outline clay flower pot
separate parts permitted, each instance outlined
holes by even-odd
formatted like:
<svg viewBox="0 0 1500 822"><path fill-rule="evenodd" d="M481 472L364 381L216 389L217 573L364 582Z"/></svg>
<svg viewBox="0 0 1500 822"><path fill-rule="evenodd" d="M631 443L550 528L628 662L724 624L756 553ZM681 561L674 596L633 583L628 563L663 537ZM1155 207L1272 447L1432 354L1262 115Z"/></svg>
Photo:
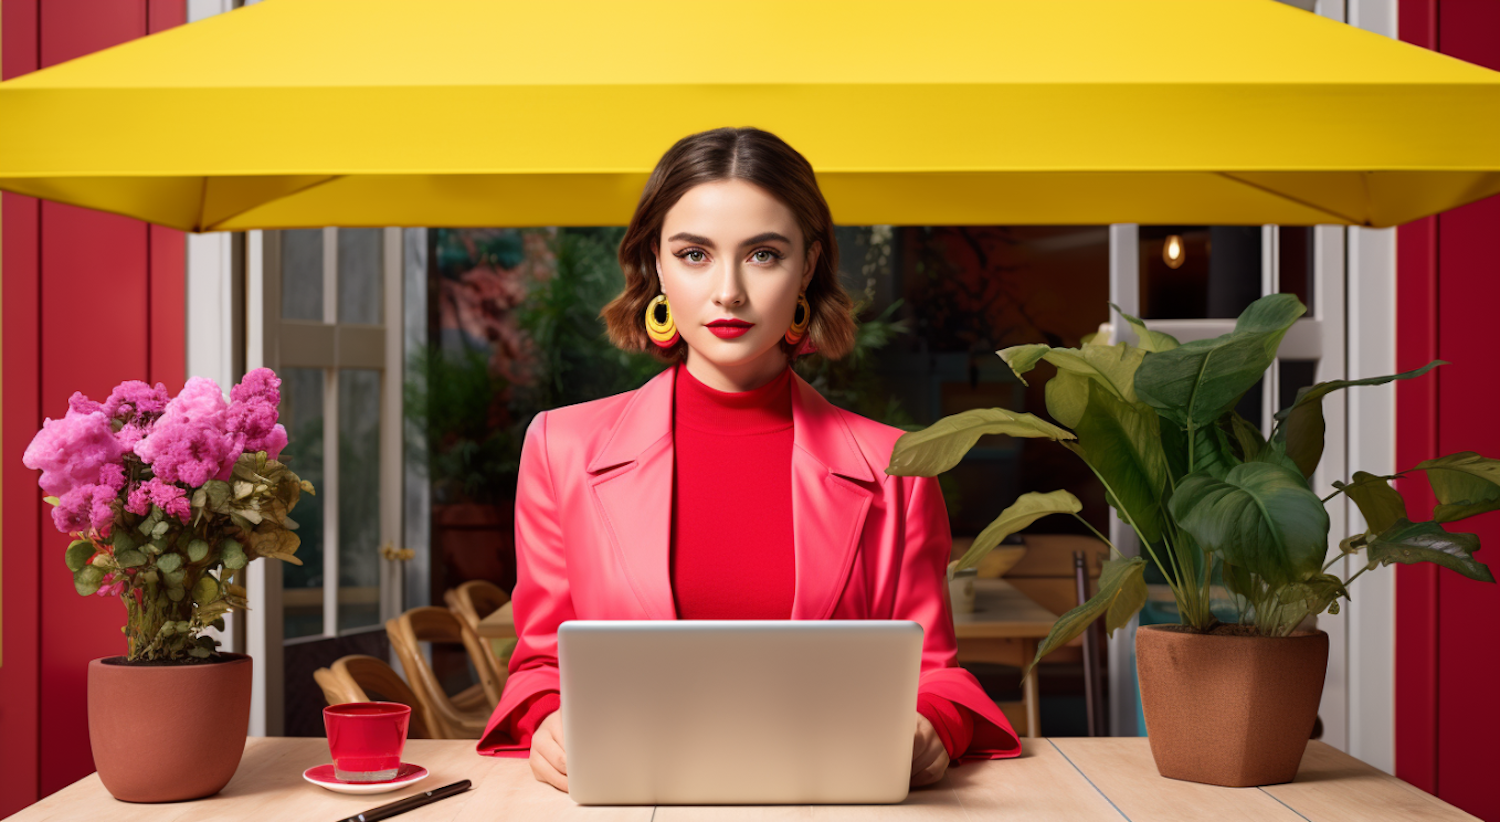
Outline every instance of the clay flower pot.
<svg viewBox="0 0 1500 822"><path fill-rule="evenodd" d="M249 723L252 662L248 655L225 653L223 661L188 664L124 664L124 657L94 659L88 667L88 709L90 738L95 765L105 788L119 800L149 803L197 799L215 794L230 781L242 757Z"/></svg>
<svg viewBox="0 0 1500 822"><path fill-rule="evenodd" d="M1300 632L1284 638L1224 634L1196 634L1175 625L1141 626L1136 635L1136 654L1142 706L1153 756L1162 777L1232 787L1252 787L1293 781L1315 722L1325 679L1329 644L1326 632Z"/></svg>

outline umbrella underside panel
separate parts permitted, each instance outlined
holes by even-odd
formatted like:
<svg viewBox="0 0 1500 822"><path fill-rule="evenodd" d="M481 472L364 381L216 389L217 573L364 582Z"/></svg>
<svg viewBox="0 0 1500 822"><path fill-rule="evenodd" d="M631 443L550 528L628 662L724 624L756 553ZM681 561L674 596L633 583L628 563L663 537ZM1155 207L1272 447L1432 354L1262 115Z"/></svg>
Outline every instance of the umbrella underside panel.
<svg viewBox="0 0 1500 822"><path fill-rule="evenodd" d="M1103 224L1129 222L1148 224L1342 224L1389 226L1500 192L1500 172L1152 172L846 173L820 173L820 183L840 224ZM629 220L645 182L645 174L500 174L492 175L273 175L249 177L0 178L0 189L136 217L184 230L203 231L340 226L536 226L623 225Z"/></svg>

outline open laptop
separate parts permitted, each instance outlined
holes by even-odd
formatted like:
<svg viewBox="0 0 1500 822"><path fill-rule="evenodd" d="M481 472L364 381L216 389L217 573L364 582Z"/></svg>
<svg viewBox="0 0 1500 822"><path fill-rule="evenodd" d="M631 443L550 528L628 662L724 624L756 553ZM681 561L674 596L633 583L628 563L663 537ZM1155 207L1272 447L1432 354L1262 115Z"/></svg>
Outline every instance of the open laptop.
<svg viewBox="0 0 1500 822"><path fill-rule="evenodd" d="M922 639L922 627L913 621L567 621L558 630L561 701L570 796L583 805L664 804L759 804L896 803L908 795Z"/></svg>

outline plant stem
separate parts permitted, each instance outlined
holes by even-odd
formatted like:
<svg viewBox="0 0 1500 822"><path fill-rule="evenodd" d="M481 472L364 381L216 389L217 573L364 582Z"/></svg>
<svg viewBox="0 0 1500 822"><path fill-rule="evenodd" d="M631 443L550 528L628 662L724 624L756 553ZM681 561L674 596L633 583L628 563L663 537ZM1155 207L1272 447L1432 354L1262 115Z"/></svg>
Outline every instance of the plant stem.
<svg viewBox="0 0 1500 822"><path fill-rule="evenodd" d="M1166 574L1167 566L1160 561L1150 543L1142 534L1140 529L1127 509L1120 507L1119 511L1125 518L1135 532L1139 541L1145 548L1147 553L1167 577L1167 582L1178 602L1185 600L1179 584L1180 580L1176 581ZM1109 496L1117 500L1121 498L1114 492L1108 481L1083 458L1085 464L1101 483Z"/></svg>
<svg viewBox="0 0 1500 822"><path fill-rule="evenodd" d="M1369 569L1369 565L1366 565L1356 572L1348 579L1343 582L1346 589L1353 580L1357 578L1367 570Z"/></svg>
<svg viewBox="0 0 1500 822"><path fill-rule="evenodd" d="M1086 520L1075 512L1071 514L1087 527L1090 531L1110 548L1113 555L1123 556L1113 543L1109 539L1105 537Z"/></svg>

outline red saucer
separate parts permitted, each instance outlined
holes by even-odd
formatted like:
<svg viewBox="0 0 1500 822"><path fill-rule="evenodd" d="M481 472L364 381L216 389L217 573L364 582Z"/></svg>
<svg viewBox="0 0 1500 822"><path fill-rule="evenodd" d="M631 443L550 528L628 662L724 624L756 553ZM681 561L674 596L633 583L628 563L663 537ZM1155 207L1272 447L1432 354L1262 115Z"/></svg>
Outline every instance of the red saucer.
<svg viewBox="0 0 1500 822"><path fill-rule="evenodd" d="M355 782L336 779L333 763L329 763L309 768L303 773L304 779L311 783L336 792L359 794L368 794L386 792L405 787L426 778L430 773L423 766L402 762L394 779L376 782Z"/></svg>

